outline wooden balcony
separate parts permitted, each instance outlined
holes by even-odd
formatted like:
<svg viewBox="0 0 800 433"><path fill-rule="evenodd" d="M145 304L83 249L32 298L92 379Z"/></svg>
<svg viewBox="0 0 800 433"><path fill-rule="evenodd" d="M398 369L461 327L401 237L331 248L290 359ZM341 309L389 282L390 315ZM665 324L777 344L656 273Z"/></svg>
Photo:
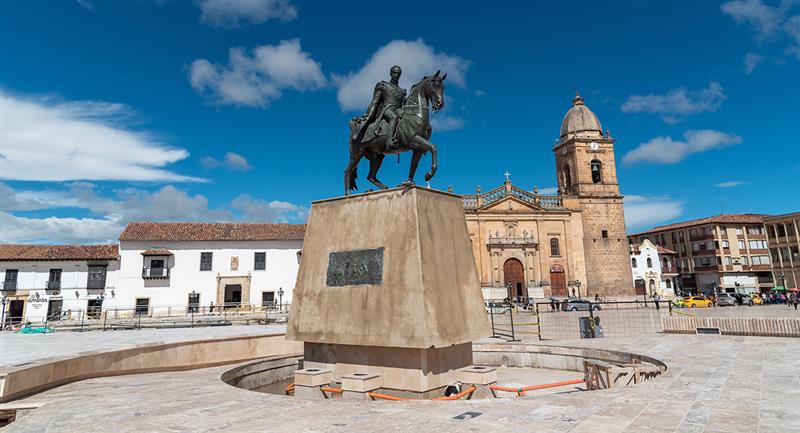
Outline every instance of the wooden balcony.
<svg viewBox="0 0 800 433"><path fill-rule="evenodd" d="M165 267L161 268L144 267L142 271L142 279L170 279L170 269Z"/></svg>

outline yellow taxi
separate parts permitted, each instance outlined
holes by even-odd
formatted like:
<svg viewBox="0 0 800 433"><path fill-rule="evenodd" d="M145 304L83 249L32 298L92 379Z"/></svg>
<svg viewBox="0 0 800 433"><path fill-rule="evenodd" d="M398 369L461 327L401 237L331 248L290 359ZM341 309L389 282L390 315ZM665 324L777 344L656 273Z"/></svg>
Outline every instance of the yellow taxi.
<svg viewBox="0 0 800 433"><path fill-rule="evenodd" d="M763 301L759 294L752 294L751 297L752 300L754 305L762 305L763 303Z"/></svg>
<svg viewBox="0 0 800 433"><path fill-rule="evenodd" d="M701 296L692 296L690 297L684 298L684 303L685 307L690 308L694 308L698 307L703 308L707 308L712 306L712 302L709 300Z"/></svg>

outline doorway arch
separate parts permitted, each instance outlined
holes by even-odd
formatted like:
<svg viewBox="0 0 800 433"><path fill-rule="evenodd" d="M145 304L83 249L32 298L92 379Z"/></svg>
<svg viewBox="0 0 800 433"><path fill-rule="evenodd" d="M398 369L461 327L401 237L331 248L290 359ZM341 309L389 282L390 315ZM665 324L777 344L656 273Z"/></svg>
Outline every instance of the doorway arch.
<svg viewBox="0 0 800 433"><path fill-rule="evenodd" d="M515 258L511 258L506 260L503 266L504 278L507 290L508 297L513 299L524 298L528 298L528 292L524 276L524 267L521 261Z"/></svg>
<svg viewBox="0 0 800 433"><path fill-rule="evenodd" d="M567 296L566 277L565 272L563 266L557 264L550 267L550 278L551 296Z"/></svg>

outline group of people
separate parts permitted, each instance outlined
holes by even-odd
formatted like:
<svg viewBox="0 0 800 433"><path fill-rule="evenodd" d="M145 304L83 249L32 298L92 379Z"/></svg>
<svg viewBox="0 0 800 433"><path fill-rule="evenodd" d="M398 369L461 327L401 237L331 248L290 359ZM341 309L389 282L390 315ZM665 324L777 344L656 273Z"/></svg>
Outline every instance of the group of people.
<svg viewBox="0 0 800 433"><path fill-rule="evenodd" d="M797 310L800 303L800 293L794 292L788 294L776 292L772 292L768 293L765 293L761 295L762 300L764 304L786 304L791 307L792 306Z"/></svg>

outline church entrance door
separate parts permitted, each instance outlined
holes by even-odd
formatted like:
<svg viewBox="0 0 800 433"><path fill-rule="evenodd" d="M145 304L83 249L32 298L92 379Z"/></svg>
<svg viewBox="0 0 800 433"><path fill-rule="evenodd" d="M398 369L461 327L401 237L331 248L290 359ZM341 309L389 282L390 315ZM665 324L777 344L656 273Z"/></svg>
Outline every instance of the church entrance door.
<svg viewBox="0 0 800 433"><path fill-rule="evenodd" d="M508 297L513 299L526 298L528 297L528 292L525 283L523 264L518 259L511 258L506 261L503 266L505 284L507 289Z"/></svg>
<svg viewBox="0 0 800 433"><path fill-rule="evenodd" d="M551 296L567 296L566 276L563 267L559 265L555 265L550 268L550 276Z"/></svg>

